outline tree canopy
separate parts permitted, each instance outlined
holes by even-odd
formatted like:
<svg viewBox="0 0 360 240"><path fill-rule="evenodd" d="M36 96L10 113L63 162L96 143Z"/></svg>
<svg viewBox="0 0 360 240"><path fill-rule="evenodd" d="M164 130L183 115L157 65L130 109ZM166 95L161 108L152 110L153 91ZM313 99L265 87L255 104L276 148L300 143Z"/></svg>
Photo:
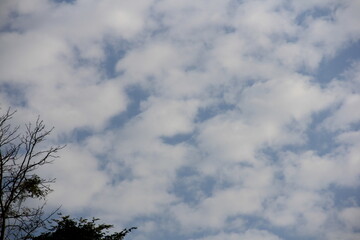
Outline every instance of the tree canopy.
<svg viewBox="0 0 360 240"><path fill-rule="evenodd" d="M68 216L64 216L57 220L52 220L55 224L49 231L42 234L32 239L35 240L123 240L126 235L137 227L134 227L127 229L126 228L120 232L116 232L111 234L107 233L108 230L113 227L112 225L102 224L98 224L96 223L99 219L94 218L90 220L84 218L76 219L71 218Z"/></svg>

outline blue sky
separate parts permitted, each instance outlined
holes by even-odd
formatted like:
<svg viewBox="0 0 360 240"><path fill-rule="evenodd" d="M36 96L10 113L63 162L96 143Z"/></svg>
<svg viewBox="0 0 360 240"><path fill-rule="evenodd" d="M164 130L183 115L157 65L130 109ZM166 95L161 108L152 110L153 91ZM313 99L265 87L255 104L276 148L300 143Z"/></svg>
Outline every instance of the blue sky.
<svg viewBox="0 0 360 240"><path fill-rule="evenodd" d="M35 0L3 0L0 5L0 103L3 110L9 107L17 110L17 123L30 121L40 115L49 126L56 126L48 144L68 144L56 162L39 170L43 175L57 178L48 201L49 210L62 204L62 212L75 216L98 217L120 229L138 225L138 229L128 237L134 240L238 240L272 240L335 239L354 240L360 238L360 17L360 3L356 0L141 0L87 0L65 1Z"/></svg>

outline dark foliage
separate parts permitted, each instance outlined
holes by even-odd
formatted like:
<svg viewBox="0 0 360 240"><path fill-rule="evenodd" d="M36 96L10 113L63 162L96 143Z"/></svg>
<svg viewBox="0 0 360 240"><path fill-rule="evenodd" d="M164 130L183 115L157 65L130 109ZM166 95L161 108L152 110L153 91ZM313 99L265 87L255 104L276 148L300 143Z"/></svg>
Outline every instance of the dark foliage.
<svg viewBox="0 0 360 240"><path fill-rule="evenodd" d="M49 232L44 233L37 237L33 238L33 240L122 240L129 233L137 227L125 229L120 232L116 232L112 234L108 234L107 231L114 226L110 225L104 224L99 224L95 223L100 219L95 219L89 220L82 218L78 219L78 220L70 218L69 216L64 216L57 220L53 220L55 224L50 230Z"/></svg>

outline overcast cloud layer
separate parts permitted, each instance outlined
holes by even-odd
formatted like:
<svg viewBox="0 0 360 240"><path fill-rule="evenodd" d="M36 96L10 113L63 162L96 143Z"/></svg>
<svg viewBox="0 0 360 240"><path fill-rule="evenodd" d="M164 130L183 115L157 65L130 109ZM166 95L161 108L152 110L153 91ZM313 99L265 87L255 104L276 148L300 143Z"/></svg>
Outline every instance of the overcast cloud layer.
<svg viewBox="0 0 360 240"><path fill-rule="evenodd" d="M17 110L18 121L32 121L39 114L49 126L56 126L50 142L68 145L56 162L41 173L57 178L54 191L49 198L48 208L62 205L62 212L76 216L99 217L105 222L121 227L139 226L138 230L128 237L135 240L232 240L329 239L360 240L360 9L360 1L356 0L80 0L73 1L26 0L0 0L0 104L3 112L9 106Z"/></svg>

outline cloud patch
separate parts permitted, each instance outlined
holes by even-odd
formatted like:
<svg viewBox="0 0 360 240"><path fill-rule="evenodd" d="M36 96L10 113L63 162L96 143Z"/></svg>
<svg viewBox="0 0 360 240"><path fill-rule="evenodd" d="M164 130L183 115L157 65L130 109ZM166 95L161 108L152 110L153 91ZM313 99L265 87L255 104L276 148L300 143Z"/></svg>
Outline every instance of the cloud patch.
<svg viewBox="0 0 360 240"><path fill-rule="evenodd" d="M360 96L358 50L360 35L359 3L355 0L336 0L296 1L274 0L148 1L144 0L126 1L107 0L95 1L5 0L0 3L0 109L18 109L19 122L34 119L38 115L56 128L50 142L68 145L54 165L44 169L42 173L57 178L54 192L49 199L49 206L63 205L64 211L71 214L100 217L119 228L130 225L141 226L133 235L135 240L158 239L196 239L200 240L233 239L358 239L360 159L359 112ZM347 63L333 65L347 58Z"/></svg>

